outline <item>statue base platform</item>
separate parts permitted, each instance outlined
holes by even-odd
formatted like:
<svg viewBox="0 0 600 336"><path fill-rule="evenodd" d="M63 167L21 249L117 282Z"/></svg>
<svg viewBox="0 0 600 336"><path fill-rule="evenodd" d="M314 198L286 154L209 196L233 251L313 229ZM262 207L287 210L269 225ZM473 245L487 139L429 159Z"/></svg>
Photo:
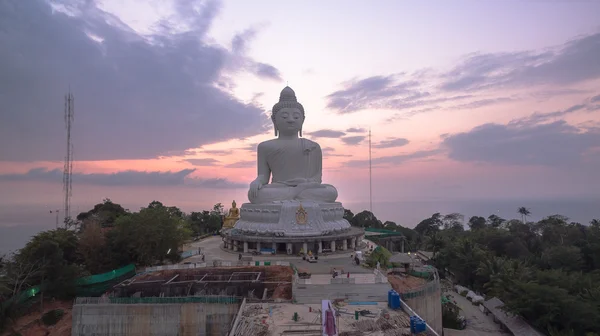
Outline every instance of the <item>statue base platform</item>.
<svg viewBox="0 0 600 336"><path fill-rule="evenodd" d="M255 204L247 203L243 204L240 210L240 218L235 225L234 229L244 235L252 235L282 237L300 237L321 236L341 233L350 229L350 223L344 218L344 209L341 203L320 203L312 201L302 201L292 200L266 204Z"/></svg>

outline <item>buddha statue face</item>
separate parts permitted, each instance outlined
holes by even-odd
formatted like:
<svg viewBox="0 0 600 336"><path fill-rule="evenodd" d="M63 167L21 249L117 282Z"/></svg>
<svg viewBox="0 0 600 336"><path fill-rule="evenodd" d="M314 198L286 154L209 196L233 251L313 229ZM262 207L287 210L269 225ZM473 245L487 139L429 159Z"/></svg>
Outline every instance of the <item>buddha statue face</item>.
<svg viewBox="0 0 600 336"><path fill-rule="evenodd" d="M293 107L284 107L275 113L272 118L276 131L282 135L287 136L292 136L297 134L301 132L303 123L305 118L304 114L299 108Z"/></svg>
<svg viewBox="0 0 600 336"><path fill-rule="evenodd" d="M232 208L236 208L236 204L237 205L235 201L235 199L232 203Z"/></svg>

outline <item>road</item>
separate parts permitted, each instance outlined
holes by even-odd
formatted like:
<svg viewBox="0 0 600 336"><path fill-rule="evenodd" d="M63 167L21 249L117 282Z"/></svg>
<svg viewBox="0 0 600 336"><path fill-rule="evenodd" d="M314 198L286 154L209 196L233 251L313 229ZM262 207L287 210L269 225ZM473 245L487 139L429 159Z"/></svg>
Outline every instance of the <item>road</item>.
<svg viewBox="0 0 600 336"><path fill-rule="evenodd" d="M502 331L499 325L494 322L491 315L487 316L482 312L480 311L478 307L471 304L471 302L457 293L453 292L445 292L444 295L449 295L451 300L455 301L458 306L461 310L461 314L467 319L467 325L463 335L492 336L506 336L507 334Z"/></svg>

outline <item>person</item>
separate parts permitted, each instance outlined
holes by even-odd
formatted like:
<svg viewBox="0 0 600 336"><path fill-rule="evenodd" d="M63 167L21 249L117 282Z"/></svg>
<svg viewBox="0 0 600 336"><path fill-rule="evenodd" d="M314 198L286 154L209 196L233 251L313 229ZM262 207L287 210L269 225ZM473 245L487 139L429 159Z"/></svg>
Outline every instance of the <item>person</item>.
<svg viewBox="0 0 600 336"><path fill-rule="evenodd" d="M239 252L238 260L241 260L242 258L242 254L240 253Z"/></svg>
<svg viewBox="0 0 600 336"><path fill-rule="evenodd" d="M248 193L249 203L262 204L290 200L309 200L327 203L335 202L338 195L336 188L331 185L322 183L322 150L318 143L302 138L302 128L305 118L304 108L297 100L295 93L291 88L286 86L281 92L279 102L273 106L271 118L274 125L276 138L260 143L257 148L257 178L251 182Z"/></svg>

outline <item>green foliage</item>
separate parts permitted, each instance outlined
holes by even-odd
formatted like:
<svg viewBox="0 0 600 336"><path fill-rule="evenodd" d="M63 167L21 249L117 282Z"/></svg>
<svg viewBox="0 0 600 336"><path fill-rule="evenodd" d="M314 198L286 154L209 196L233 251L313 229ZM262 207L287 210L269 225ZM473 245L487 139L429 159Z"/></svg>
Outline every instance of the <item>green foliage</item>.
<svg viewBox="0 0 600 336"><path fill-rule="evenodd" d="M377 218L372 212L365 210L353 216L350 223L353 226L367 228L383 228L383 223L379 220Z"/></svg>
<svg viewBox="0 0 600 336"><path fill-rule="evenodd" d="M121 264L135 263L139 265L150 265L167 259L174 260L173 253L178 254L179 248L191 235L191 230L187 221L182 218L183 214L175 208L164 206L158 202L152 202L148 208L142 208L139 212L118 218L113 229L107 237L114 249L113 255Z"/></svg>
<svg viewBox="0 0 600 336"><path fill-rule="evenodd" d="M118 218L124 215L128 214L128 210L124 209L121 205L114 203L109 199L104 199L103 202L95 205L94 208L86 212L81 213L76 217L78 221L84 222L84 226L88 221L95 221L99 223L103 227L112 227Z"/></svg>
<svg viewBox="0 0 600 336"><path fill-rule="evenodd" d="M483 217L473 216L468 222L470 230L462 232L457 229L459 220L438 214L422 221L415 230L421 233L421 247L435 252L434 258L436 267L442 272L448 270L456 283L484 293L490 298L496 296L504 302L506 310L524 317L533 325L554 335L581 335L600 330L600 222L592 221L589 226L568 222L568 218L558 215L550 216L536 223L525 222L531 211L523 207L517 210L522 219L505 220L493 214L485 221Z"/></svg>
<svg viewBox="0 0 600 336"><path fill-rule="evenodd" d="M187 222L188 222L194 236L199 236L216 232L222 227L222 221L221 214L214 210L210 211L192 212L187 218Z"/></svg>
<svg viewBox="0 0 600 336"><path fill-rule="evenodd" d="M55 309L47 312L42 315L41 320L45 325L49 326L54 325L60 321L64 314L64 311L61 309Z"/></svg>
<svg viewBox="0 0 600 336"><path fill-rule="evenodd" d="M391 256L392 255L390 251L381 246L378 246L369 256L366 261L367 265L370 267L376 267L378 262L382 268L386 268L391 265L390 261L389 260Z"/></svg>
<svg viewBox="0 0 600 336"><path fill-rule="evenodd" d="M464 329L464 325L463 321L460 317L460 310L458 306L452 302L444 302L442 305L442 322L443 328L447 328L459 330Z"/></svg>

